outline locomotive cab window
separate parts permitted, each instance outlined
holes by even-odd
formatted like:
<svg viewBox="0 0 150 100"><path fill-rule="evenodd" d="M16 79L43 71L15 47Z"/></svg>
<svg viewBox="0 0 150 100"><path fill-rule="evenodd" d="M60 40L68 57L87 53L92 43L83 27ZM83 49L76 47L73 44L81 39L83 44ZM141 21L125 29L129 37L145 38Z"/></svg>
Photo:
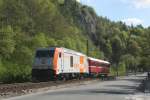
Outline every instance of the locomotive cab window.
<svg viewBox="0 0 150 100"><path fill-rule="evenodd" d="M40 58L43 57L53 57L54 55L54 50L38 50L36 53L36 57Z"/></svg>
<svg viewBox="0 0 150 100"><path fill-rule="evenodd" d="M70 66L73 67L73 56L70 56Z"/></svg>

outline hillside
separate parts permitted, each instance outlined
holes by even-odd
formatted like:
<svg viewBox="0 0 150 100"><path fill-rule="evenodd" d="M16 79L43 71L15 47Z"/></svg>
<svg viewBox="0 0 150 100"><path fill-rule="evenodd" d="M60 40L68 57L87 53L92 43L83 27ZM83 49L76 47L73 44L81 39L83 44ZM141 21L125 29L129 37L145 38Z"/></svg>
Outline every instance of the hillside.
<svg viewBox="0 0 150 100"><path fill-rule="evenodd" d="M41 47L60 46L75 50L84 53L88 52L86 49L87 39L89 43L89 56L109 60L112 64L112 70L119 70L119 74L125 73L126 69L133 71L138 70L147 70L150 64L149 62L150 54L149 52L150 48L150 43L149 39L150 35L150 28L144 28L140 25L136 26L128 26L121 22L113 22L106 18L97 15L94 10L90 7L78 3L74 0L0 0L0 62L0 81L5 82L20 82L29 81L31 78L31 70L34 54L35 48Z"/></svg>

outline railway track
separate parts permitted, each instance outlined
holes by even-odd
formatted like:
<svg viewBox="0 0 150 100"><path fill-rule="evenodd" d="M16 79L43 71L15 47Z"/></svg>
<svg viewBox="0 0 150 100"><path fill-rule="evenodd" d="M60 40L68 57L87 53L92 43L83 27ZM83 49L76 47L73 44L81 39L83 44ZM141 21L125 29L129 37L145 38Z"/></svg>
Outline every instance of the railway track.
<svg viewBox="0 0 150 100"><path fill-rule="evenodd" d="M45 82L33 83L31 82L21 83L5 84L0 84L0 97L7 97L21 95L30 93L35 92L34 90L48 87L52 87L54 86L56 87L62 85L69 84L80 83L88 81L97 80L95 79L86 78L86 79L79 80L75 80L61 81L53 81Z"/></svg>

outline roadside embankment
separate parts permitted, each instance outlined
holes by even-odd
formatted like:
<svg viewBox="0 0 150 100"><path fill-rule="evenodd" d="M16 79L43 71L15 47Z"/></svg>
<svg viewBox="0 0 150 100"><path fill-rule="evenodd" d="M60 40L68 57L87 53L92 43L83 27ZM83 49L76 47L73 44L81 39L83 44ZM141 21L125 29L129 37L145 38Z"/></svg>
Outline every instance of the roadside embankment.
<svg viewBox="0 0 150 100"><path fill-rule="evenodd" d="M47 82L33 83L27 82L29 83L22 83L6 84L0 84L0 99L5 98L17 96L28 94L41 92L44 91L52 90L60 88L70 87L79 85L88 84L92 82L96 82L98 80L96 79L86 79L82 80L77 80L61 81L55 81Z"/></svg>

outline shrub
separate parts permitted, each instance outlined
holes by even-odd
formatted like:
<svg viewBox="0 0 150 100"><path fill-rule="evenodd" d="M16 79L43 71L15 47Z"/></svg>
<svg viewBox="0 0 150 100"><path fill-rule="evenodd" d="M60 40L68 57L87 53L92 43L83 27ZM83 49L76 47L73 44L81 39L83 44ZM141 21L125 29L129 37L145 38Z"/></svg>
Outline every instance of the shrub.
<svg viewBox="0 0 150 100"><path fill-rule="evenodd" d="M2 69L0 80L4 83L9 83L22 82L31 81L31 67L27 66L22 66L24 65L20 66L19 65L8 62L5 62L3 65L3 67L1 67Z"/></svg>

